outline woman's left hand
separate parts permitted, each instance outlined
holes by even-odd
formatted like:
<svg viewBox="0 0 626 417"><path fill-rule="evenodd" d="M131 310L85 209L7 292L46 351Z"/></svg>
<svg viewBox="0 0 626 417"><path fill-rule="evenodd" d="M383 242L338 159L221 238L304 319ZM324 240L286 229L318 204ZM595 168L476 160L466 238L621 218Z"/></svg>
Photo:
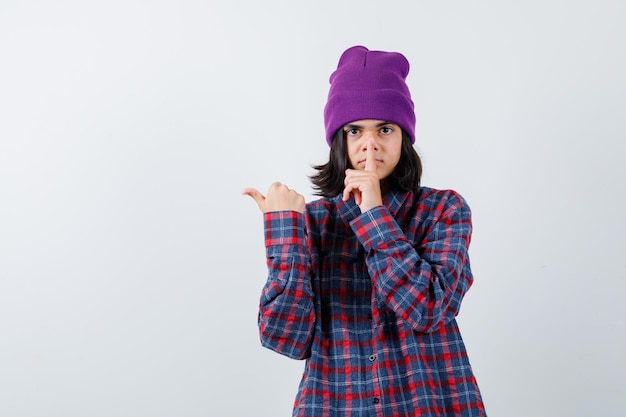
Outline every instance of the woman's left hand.
<svg viewBox="0 0 626 417"><path fill-rule="evenodd" d="M376 171L376 163L374 151L374 145L371 139L367 146L365 166L363 170L347 169L344 183L345 187L343 193L343 201L347 201L352 193L356 203L360 208L363 213L375 207L382 205L382 198L380 186L380 180Z"/></svg>

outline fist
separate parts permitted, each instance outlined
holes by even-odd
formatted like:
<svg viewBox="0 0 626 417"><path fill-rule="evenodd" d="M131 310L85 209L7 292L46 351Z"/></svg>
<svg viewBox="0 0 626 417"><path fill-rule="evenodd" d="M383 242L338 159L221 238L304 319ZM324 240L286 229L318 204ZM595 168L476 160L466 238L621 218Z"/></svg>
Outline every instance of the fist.
<svg viewBox="0 0 626 417"><path fill-rule="evenodd" d="M302 213L305 211L305 200L303 196L295 191L290 189L285 185L275 181L269 188L267 192L267 196L265 196L257 190L253 188L247 188L242 191L242 195L248 195L255 201L259 208L264 213L278 211L296 211Z"/></svg>

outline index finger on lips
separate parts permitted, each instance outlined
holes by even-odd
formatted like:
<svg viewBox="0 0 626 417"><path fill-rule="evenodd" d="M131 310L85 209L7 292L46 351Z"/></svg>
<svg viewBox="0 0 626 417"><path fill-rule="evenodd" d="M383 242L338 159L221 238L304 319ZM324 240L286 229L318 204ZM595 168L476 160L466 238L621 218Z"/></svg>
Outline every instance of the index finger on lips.
<svg viewBox="0 0 626 417"><path fill-rule="evenodd" d="M367 171L376 171L376 164L373 139L370 138L367 145L366 153L365 168L363 168Z"/></svg>

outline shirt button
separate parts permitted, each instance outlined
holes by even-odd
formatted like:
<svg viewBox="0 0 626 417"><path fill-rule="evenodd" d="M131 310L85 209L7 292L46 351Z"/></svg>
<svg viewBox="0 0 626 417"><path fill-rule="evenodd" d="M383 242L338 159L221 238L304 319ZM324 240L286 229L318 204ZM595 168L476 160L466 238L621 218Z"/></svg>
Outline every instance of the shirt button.
<svg viewBox="0 0 626 417"><path fill-rule="evenodd" d="M369 361L374 362L376 359L376 355L373 355L369 356Z"/></svg>
<svg viewBox="0 0 626 417"><path fill-rule="evenodd" d="M380 401L380 399L378 398L374 398L373 401L374 404L378 404Z"/></svg>

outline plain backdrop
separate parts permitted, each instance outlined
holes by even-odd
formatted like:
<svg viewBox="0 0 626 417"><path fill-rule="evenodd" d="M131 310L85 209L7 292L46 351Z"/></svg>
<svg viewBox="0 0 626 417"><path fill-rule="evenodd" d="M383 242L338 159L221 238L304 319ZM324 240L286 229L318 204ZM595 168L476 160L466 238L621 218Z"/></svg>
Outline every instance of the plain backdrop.
<svg viewBox="0 0 626 417"><path fill-rule="evenodd" d="M476 282L465 298L458 321L490 416L623 416L626 408L625 360L626 228L624 212L626 139L626 3L621 0L441 1L220 1L163 0L61 1L1 0L0 5L0 416L269 417L290 415L303 365L260 347L256 323L259 295L266 278L261 214L252 200L239 194L244 187L266 188L277 179L313 199L309 179L312 165L327 161L322 116L330 76L342 51L353 45L403 52L412 64L408 79L418 115L416 147L425 164L424 185L459 190L473 208L474 234L470 252Z"/></svg>

